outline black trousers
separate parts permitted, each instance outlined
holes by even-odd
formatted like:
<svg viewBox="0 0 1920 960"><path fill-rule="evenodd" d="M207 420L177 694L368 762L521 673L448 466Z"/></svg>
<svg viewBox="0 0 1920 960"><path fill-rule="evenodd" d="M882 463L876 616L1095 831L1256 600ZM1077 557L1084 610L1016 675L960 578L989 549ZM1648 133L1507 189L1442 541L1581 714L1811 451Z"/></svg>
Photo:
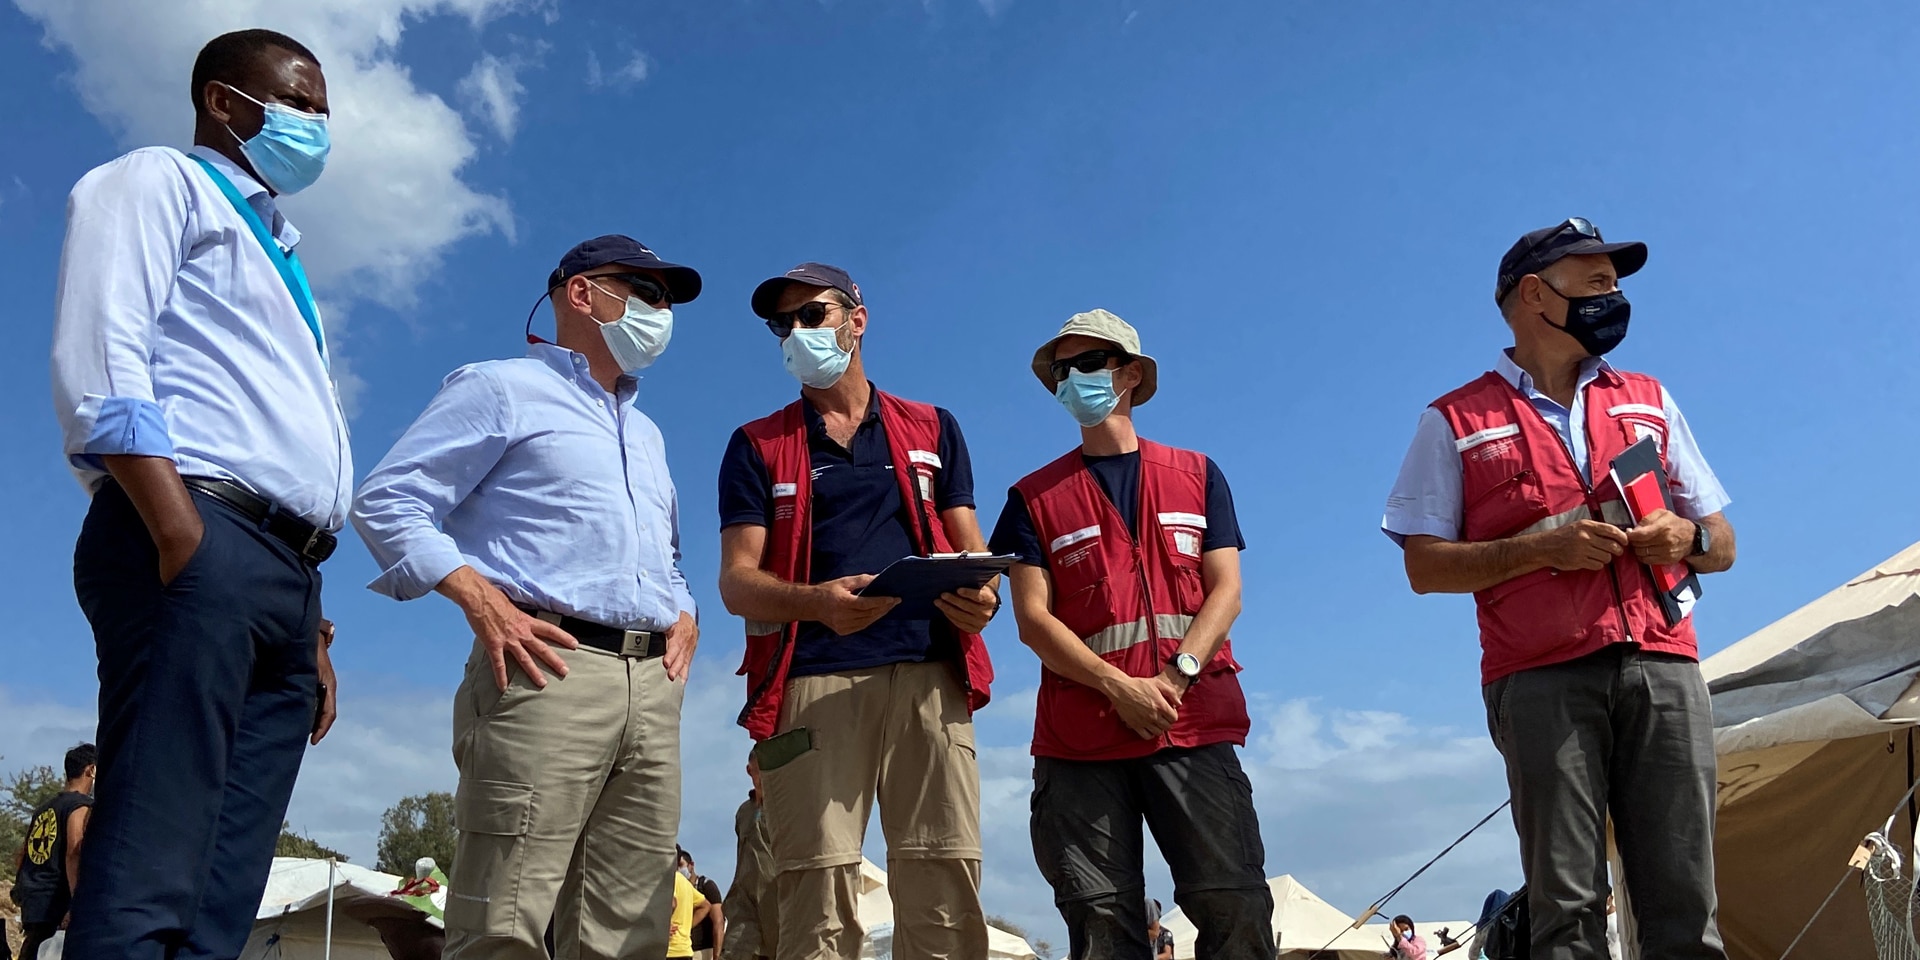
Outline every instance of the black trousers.
<svg viewBox="0 0 1920 960"><path fill-rule="evenodd" d="M1624 643L1574 661L1523 671L1495 681L1483 689L1492 736L1505 759L1528 894L1533 960L1606 960L1606 901L1608 893L1605 822L1611 815L1635 915L1642 956L1664 960L1726 960L1717 924L1712 838L1716 784L1710 701L1697 663L1684 657L1647 653Z"/></svg>
<svg viewBox="0 0 1920 960"><path fill-rule="evenodd" d="M38 954L41 946L55 935L59 928L59 920L47 922L21 922L23 939L20 956L22 960L38 960Z"/></svg>
<svg viewBox="0 0 1920 960"><path fill-rule="evenodd" d="M95 633L99 680L98 779L64 953L78 960L160 960L237 957L250 932L312 724L316 689L315 640L320 612L320 576L285 545L221 502L193 493L206 534L187 566L165 587L158 580L156 550L143 523L120 487L110 483L97 492L78 539L75 558L76 595Z"/></svg>
<svg viewBox="0 0 1920 960"><path fill-rule="evenodd" d="M1220 743L1189 749L1166 749L1138 759L1087 762L1040 757L1035 760L1031 826L1036 863L1055 892L1055 901L1069 929L1069 957L1073 960L1152 960L1147 933L1141 823L1146 823L1170 868L1175 885L1174 900L1198 929L1197 960L1271 960L1277 951L1272 925L1273 903L1265 875L1264 850L1249 782L1230 743Z"/></svg>

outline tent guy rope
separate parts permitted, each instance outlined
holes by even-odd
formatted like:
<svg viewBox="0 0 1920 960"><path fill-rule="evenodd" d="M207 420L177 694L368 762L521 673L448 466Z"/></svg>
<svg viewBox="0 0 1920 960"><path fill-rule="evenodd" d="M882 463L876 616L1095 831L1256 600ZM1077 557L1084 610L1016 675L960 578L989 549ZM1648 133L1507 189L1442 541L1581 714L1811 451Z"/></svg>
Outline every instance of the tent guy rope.
<svg viewBox="0 0 1920 960"><path fill-rule="evenodd" d="M1512 802L1509 798L1493 810L1377 901L1354 920L1349 929L1358 930L1400 892L1426 872L1430 868L1509 806ZM1338 935L1309 956L1309 960L1316 960L1338 940Z"/></svg>

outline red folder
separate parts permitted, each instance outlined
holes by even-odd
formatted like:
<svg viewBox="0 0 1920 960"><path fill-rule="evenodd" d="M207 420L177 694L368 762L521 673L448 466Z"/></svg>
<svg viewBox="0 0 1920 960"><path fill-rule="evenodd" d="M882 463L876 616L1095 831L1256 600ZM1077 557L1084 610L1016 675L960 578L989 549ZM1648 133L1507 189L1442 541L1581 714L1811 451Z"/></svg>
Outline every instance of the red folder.
<svg viewBox="0 0 1920 960"><path fill-rule="evenodd" d="M1613 482L1620 491L1630 518L1635 526L1655 510L1673 510L1668 478L1664 469L1658 443L1648 436L1638 441L1614 459L1610 473ZM1687 617L1702 592L1698 575L1686 562L1647 567L1656 587L1668 625L1676 625Z"/></svg>

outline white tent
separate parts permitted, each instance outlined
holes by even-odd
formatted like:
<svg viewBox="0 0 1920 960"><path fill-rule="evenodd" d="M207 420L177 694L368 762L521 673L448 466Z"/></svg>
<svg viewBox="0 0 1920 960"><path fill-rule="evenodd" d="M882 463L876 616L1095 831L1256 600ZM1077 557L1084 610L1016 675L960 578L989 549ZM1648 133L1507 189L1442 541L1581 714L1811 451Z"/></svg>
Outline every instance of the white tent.
<svg viewBox="0 0 1920 960"><path fill-rule="evenodd" d="M1915 545L1705 661L1702 668L1712 692L1719 777L1719 815L1715 849L1721 924L1731 960L1772 960L1778 958L1844 873L1850 856L1865 833L1880 828L1916 776L1915 725L1920 716L1920 546ZM1860 883L1849 879L1809 932L1794 956L1839 960L1874 956ZM1899 807L1894 840L1911 851L1911 807Z"/></svg>
<svg viewBox="0 0 1920 960"><path fill-rule="evenodd" d="M858 908L860 921L867 934L867 942L862 951L862 960L891 960L894 911L887 885L887 873L863 857L861 864L861 889ZM1035 960L1036 954L1023 938L989 925L988 960Z"/></svg>
<svg viewBox="0 0 1920 960"><path fill-rule="evenodd" d="M1281 960L1303 960L1326 947L1317 960L1377 960L1385 953L1388 940L1386 923L1370 924L1353 930L1354 918L1337 909L1287 874L1267 881L1274 901L1273 927ZM1174 937L1175 960L1193 960L1197 929L1177 907L1163 917L1162 924ZM1415 922L1416 929L1427 941L1432 954L1439 950L1437 931L1444 926L1456 937L1473 928L1473 922Z"/></svg>
<svg viewBox="0 0 1920 960"><path fill-rule="evenodd" d="M391 921L442 926L441 922L391 894L404 882L402 878L349 864L298 858L275 858L253 931L240 960L320 960L325 953L329 888L333 891L332 956L337 960L390 960L390 955L375 925ZM437 906L444 908L444 887L434 898Z"/></svg>

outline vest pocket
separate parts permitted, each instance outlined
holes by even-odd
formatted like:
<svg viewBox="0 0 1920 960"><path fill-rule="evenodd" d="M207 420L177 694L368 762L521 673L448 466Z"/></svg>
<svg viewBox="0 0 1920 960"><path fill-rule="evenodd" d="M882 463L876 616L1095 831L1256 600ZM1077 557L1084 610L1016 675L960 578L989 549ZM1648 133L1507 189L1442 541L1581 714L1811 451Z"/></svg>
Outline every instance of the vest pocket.
<svg viewBox="0 0 1920 960"><path fill-rule="evenodd" d="M1605 571L1562 571L1546 568L1516 577L1476 594L1483 639L1489 654L1500 660L1532 661L1560 647L1574 645L1586 634L1586 626L1578 621L1584 593L1595 577L1606 577Z"/></svg>
<svg viewBox="0 0 1920 960"><path fill-rule="evenodd" d="M1511 535L1548 515L1544 481L1530 466L1504 458L1497 463L1468 467L1463 476L1463 536L1467 541L1485 541Z"/></svg>

